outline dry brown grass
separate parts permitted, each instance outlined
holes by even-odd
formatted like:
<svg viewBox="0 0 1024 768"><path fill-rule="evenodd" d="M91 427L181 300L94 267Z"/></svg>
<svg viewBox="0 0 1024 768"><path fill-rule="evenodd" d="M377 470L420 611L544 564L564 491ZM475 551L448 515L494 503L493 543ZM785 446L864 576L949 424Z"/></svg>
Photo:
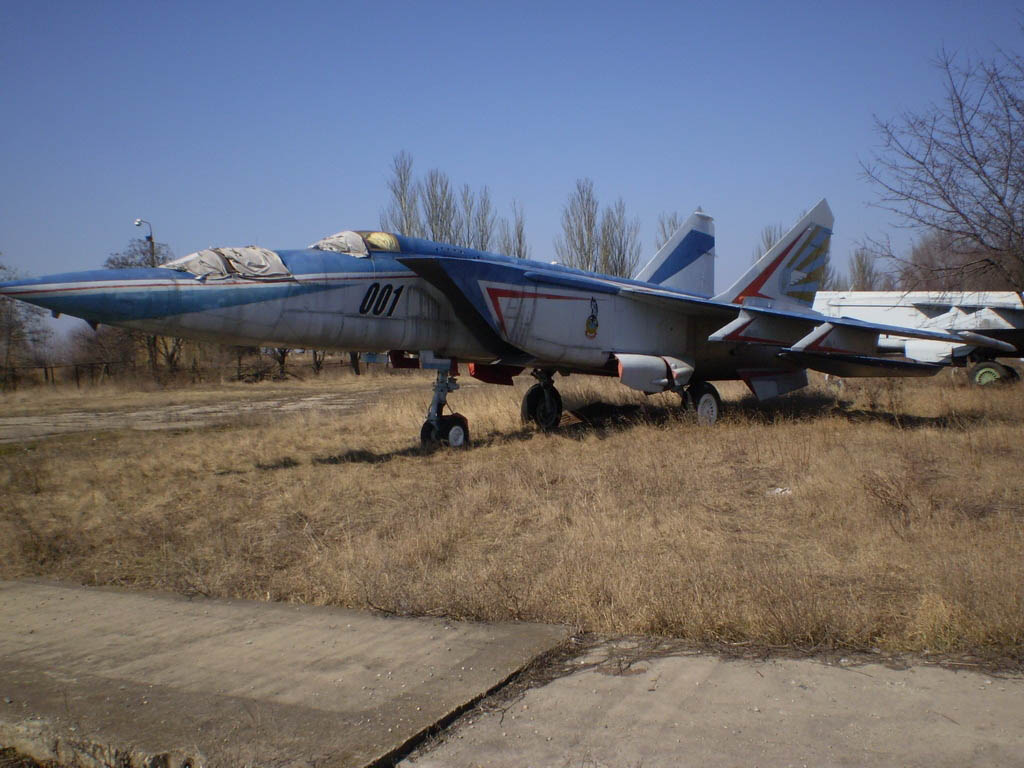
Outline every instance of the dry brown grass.
<svg viewBox="0 0 1024 768"><path fill-rule="evenodd" d="M573 376L559 385L570 407L598 398L621 407L589 410L589 420L547 436L520 428L517 404L528 381L514 388L472 386L452 396L452 403L469 417L477 447L467 452L421 453L413 442L430 394L400 394L358 416L304 412L191 432L82 434L0 452L0 577L43 575L86 582L489 620L519 619L565 623L598 632L667 634L698 643L747 643L763 646L986 653L1024 658L1024 387L978 391L944 380L851 384L839 397L823 386L766 406L741 397L741 387L722 387L733 400L723 423L706 430L679 416L669 395L645 400L614 383Z"/></svg>

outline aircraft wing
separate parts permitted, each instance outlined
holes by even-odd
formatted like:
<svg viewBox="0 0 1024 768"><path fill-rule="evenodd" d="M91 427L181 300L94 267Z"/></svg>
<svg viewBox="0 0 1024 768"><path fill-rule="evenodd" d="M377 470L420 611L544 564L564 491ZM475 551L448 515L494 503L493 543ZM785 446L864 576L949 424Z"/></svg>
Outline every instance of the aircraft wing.
<svg viewBox="0 0 1024 768"><path fill-rule="evenodd" d="M398 257L398 261L441 292L448 299L456 315L482 345L493 353L498 361L514 364L521 360L529 359L529 355L510 344L504 339L489 319L482 295L471 286L473 282L480 263L476 260L417 255ZM508 278L507 268L498 272L503 277ZM460 269L464 264L470 269Z"/></svg>
<svg viewBox="0 0 1024 768"><path fill-rule="evenodd" d="M499 330L490 322L480 282L525 283L621 297L642 304L654 305L664 310L691 316L721 320L722 326L707 338L708 343L760 344L779 348L779 354L809 368L848 376L863 375L870 369L890 369L894 375L927 375L942 367L934 364L904 362L876 355L878 336L883 334L943 342L953 345L983 346L1006 351L1010 345L979 334L884 325L850 318L832 318L808 309L777 309L699 297L635 281L574 271L548 270L537 264L490 263L481 260L433 256L399 257L399 261L443 292L453 305L457 313L500 358L513 358L519 351L500 338Z"/></svg>
<svg viewBox="0 0 1024 768"><path fill-rule="evenodd" d="M925 376L933 374L945 366L937 363L902 360L877 355L878 338L882 334L941 342L949 345L949 350L966 345L1010 351L1013 345L976 333L900 327L847 318L831 318L817 313L747 306L727 305L711 301L700 301L705 305L717 303L716 312L732 307L733 318L708 337L709 342L760 344L779 348L779 356L813 370L845 377L889 375L894 376ZM686 300L684 312L694 313L695 301ZM642 300L651 301L652 297L647 293Z"/></svg>
<svg viewBox="0 0 1024 768"><path fill-rule="evenodd" d="M619 293L641 302L655 304L686 314L710 317L719 316L733 318L732 322L712 334L708 340L759 343L786 346L800 342L800 337L794 338L794 332L809 329L827 323L836 328L845 328L852 332L882 334L986 347L1011 352L1013 346L978 333L904 327L876 323L845 317L836 318L809 311L805 312L747 305L739 305L695 297L683 296L668 291L624 286Z"/></svg>

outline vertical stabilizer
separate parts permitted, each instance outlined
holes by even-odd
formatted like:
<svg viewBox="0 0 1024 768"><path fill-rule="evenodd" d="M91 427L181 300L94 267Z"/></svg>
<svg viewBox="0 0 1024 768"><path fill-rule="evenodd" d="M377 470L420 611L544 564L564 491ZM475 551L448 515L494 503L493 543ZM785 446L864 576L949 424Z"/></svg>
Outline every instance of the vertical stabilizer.
<svg viewBox="0 0 1024 768"><path fill-rule="evenodd" d="M823 199L765 254L728 290L715 297L716 300L755 306L783 308L811 308L816 291L820 289L828 259L830 238L834 219L826 200Z"/></svg>
<svg viewBox="0 0 1024 768"><path fill-rule="evenodd" d="M636 275L635 279L682 291L697 296L710 297L714 290L714 226L712 217L698 210L687 219L656 254Z"/></svg>

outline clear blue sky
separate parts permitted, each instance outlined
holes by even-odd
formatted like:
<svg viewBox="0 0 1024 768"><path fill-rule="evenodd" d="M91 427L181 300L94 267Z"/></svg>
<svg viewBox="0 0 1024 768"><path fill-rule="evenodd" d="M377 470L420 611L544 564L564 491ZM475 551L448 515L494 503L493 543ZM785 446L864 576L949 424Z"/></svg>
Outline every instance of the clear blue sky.
<svg viewBox="0 0 1024 768"><path fill-rule="evenodd" d="M590 176L603 203L622 195L629 213L640 218L645 257L652 252L658 212L675 209L684 215L700 205L716 219L719 288L739 276L765 223L789 223L824 195L837 215L832 258L842 266L859 238L891 233L889 216L868 206L874 195L858 168L877 142L871 118L920 108L941 97L940 79L931 62L941 45L969 56L1022 48L1021 11L1005 2L629 2L238 2L8 2L0 26L0 251L4 262L30 276L94 267L142 232L131 221L144 217L178 256L211 245L257 244L272 248L301 247L337 229L377 228L392 156L403 148L413 155L417 172L440 167L458 184L487 185L503 214L515 198L525 207L527 234L537 259L551 259L562 206L577 177Z"/></svg>

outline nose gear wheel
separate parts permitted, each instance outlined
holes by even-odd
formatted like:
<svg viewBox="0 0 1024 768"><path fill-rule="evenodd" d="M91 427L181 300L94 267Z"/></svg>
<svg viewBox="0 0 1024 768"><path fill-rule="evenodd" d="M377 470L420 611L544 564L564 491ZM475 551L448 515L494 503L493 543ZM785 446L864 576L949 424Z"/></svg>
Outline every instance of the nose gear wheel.
<svg viewBox="0 0 1024 768"><path fill-rule="evenodd" d="M448 370L439 370L434 386L434 395L425 420L421 428L420 435L421 444L425 449L443 445L463 449L470 446L470 434L467 418L458 413L445 414L441 413L447 404L447 394L460 388L457 382Z"/></svg>

